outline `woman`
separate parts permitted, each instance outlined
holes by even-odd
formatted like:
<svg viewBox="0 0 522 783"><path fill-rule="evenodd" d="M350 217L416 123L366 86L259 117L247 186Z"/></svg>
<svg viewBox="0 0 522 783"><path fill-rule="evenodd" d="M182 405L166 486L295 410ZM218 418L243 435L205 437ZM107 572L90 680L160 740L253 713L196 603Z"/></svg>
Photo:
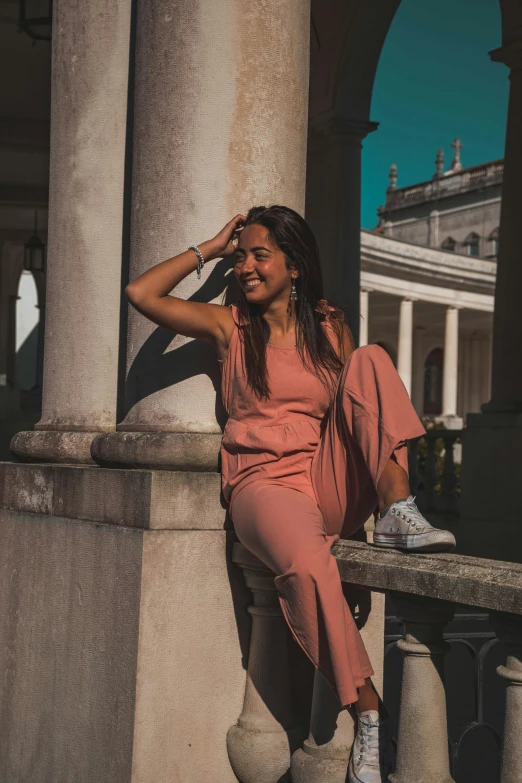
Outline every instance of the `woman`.
<svg viewBox="0 0 522 783"><path fill-rule="evenodd" d="M425 433L389 357L378 345L356 349L341 311L324 301L317 243L306 221L288 207L256 207L232 219L217 236L151 268L125 288L130 302L151 321L181 334L213 344L221 365L223 400L229 416L222 440L222 469L223 491L237 535L243 544L275 572L282 610L295 638L332 687L343 707L355 707L359 725L349 765L349 780L370 783L381 782L378 737L383 712L370 678L374 672L345 600L335 559L330 551L334 542L357 531L378 507L374 538L375 545L419 551L451 549L456 543L451 533L433 528L419 512L409 491L406 442ZM239 302L231 307L186 301L168 295L183 279L210 260L232 255L240 291Z"/></svg>

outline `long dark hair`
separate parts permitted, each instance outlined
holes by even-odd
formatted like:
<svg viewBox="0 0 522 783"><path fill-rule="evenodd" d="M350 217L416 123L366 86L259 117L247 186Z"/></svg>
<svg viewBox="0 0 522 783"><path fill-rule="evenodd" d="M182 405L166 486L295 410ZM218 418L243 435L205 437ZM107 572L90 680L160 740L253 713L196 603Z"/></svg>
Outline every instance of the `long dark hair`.
<svg viewBox="0 0 522 783"><path fill-rule="evenodd" d="M296 212L288 207L273 205L268 207L259 206L251 208L246 217L245 226L252 224L262 225L267 229L269 239L284 253L287 268L297 270L299 275L295 281L297 293L295 304L297 350L303 364L312 372L332 391L334 380L343 365L321 323L328 317L337 334L339 346L342 346L343 313L341 309L326 302L323 298L323 285L318 246L312 230L304 219ZM249 303L242 291L238 302L240 332L244 346L244 356L247 381L259 399L269 399L270 391L266 360L266 348L270 335L270 328L257 305Z"/></svg>

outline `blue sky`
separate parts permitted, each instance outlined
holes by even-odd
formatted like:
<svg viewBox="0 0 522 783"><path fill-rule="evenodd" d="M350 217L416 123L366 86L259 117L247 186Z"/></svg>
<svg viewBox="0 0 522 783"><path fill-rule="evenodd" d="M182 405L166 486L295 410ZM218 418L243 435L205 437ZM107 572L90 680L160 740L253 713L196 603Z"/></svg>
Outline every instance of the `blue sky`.
<svg viewBox="0 0 522 783"><path fill-rule="evenodd" d="M445 154L445 169L449 167L454 152L450 145L457 135L462 141L461 157L464 167L503 157L505 127L510 73L504 64L492 63L487 53L501 45L499 0L402 0L383 48L375 82L370 119L380 123L379 128L364 140L363 155L362 194L362 227L374 228L377 223L376 207L384 202L390 164L397 163L399 187L430 179L435 170L434 162L437 149L443 147Z"/></svg>

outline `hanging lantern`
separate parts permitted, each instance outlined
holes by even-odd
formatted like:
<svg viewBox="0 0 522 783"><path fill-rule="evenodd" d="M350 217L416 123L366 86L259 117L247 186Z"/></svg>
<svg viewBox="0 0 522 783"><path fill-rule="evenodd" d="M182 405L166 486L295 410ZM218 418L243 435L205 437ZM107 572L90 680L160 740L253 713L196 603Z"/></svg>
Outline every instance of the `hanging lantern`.
<svg viewBox="0 0 522 783"><path fill-rule="evenodd" d="M24 269L33 272L45 272L45 246L38 235L37 230L37 212L35 209L35 225L34 232L30 239L25 243L24 250Z"/></svg>
<svg viewBox="0 0 522 783"><path fill-rule="evenodd" d="M51 40L52 14L52 0L19 0L19 13L18 26L20 31L24 32L34 40Z"/></svg>

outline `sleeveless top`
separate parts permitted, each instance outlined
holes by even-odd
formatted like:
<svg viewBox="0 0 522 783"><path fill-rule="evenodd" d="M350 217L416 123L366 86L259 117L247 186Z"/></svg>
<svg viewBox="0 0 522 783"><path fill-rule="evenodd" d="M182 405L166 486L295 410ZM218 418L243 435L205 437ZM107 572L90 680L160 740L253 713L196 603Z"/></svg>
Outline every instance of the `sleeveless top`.
<svg viewBox="0 0 522 783"><path fill-rule="evenodd" d="M311 479L311 462L320 438L321 422L330 404L330 394L320 379L304 367L298 354L297 348L284 348L268 344L266 350L267 369L271 393L269 400L259 400L247 382L241 334L238 328L238 311L236 305L231 305L235 326L226 356L220 363L222 370L222 398L228 417L223 435L221 448L222 486L225 499L230 503L236 493L252 481L266 479L304 492L315 500ZM331 332L331 325L325 320L324 326Z"/></svg>

